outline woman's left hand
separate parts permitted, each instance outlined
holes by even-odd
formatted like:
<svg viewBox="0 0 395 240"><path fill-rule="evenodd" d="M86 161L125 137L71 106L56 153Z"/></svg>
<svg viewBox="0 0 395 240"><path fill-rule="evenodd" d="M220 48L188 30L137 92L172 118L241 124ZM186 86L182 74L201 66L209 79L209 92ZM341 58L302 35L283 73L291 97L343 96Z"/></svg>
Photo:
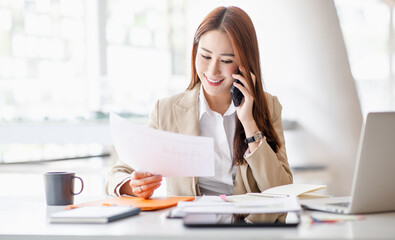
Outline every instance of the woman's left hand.
<svg viewBox="0 0 395 240"><path fill-rule="evenodd" d="M243 126L245 126L252 122L255 123L252 112L252 110L254 102L254 98L252 94L251 95L252 90L248 86L246 78L245 78L240 74L233 74L232 77L239 80L243 83L244 87L242 85L235 82L233 84L241 91L244 96L244 97L239 107L237 107L237 115ZM255 87L256 80L256 76L252 73L251 72L251 77L254 85ZM246 72L241 70L243 74Z"/></svg>

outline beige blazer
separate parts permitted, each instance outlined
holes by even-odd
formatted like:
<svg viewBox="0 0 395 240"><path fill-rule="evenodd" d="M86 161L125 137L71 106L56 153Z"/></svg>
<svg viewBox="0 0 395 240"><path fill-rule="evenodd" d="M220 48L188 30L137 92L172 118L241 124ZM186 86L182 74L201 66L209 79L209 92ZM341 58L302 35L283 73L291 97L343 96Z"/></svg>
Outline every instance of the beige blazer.
<svg viewBox="0 0 395 240"><path fill-rule="evenodd" d="M274 128L279 137L281 143L281 147L276 154L264 139L260 145L251 155L246 158L246 163L237 167L236 177L234 187L234 194L242 194L248 192L260 192L266 189L277 186L292 183L293 179L287 159L282 125L281 114L282 107L276 97L266 93L267 98ZM191 90L186 90L185 92L157 101L155 108L150 115L149 126L158 129L188 135L199 135L199 106L198 100L200 83ZM197 177L170 177L166 179L168 196L199 196L201 195L197 181ZM116 196L115 188L125 180L134 170L119 160L117 164L113 166L108 174L106 184L106 192L110 195Z"/></svg>

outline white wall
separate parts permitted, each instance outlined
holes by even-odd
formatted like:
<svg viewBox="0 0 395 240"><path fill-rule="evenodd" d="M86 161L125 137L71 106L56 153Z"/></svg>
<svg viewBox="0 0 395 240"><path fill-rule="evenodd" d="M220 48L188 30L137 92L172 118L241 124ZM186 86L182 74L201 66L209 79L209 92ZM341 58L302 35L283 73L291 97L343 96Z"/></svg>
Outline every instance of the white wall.
<svg viewBox="0 0 395 240"><path fill-rule="evenodd" d="M362 116L355 84L351 73L344 43L333 0L302 0L294 1L278 0L276 1L265 1L258 7L251 9L257 30L260 34L260 42L262 58L262 64L267 90L279 96L284 108L284 116L297 121L299 126L295 131L286 132L288 154L291 166L305 163L324 164L328 166L332 181L328 183L329 192L335 195L346 195L350 192L358 141L362 124Z"/></svg>

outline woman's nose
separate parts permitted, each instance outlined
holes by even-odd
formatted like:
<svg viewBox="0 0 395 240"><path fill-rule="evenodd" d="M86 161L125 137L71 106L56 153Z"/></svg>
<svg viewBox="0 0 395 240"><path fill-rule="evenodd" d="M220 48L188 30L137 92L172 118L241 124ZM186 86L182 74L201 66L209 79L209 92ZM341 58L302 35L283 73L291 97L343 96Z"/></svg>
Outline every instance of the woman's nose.
<svg viewBox="0 0 395 240"><path fill-rule="evenodd" d="M211 61L210 65L209 66L209 73L213 76L219 74L220 72L219 62L217 61Z"/></svg>

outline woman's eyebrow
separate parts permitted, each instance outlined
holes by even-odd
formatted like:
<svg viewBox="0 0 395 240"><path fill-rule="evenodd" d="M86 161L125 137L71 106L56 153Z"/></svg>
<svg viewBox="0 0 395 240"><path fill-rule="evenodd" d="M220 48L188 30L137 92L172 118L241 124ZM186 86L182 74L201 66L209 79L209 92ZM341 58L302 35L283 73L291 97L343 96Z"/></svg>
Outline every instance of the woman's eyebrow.
<svg viewBox="0 0 395 240"><path fill-rule="evenodd" d="M234 54L232 53L222 53L219 55L224 56L229 56L234 57ZM209 53L213 53L211 51L205 48L201 47L201 49Z"/></svg>

